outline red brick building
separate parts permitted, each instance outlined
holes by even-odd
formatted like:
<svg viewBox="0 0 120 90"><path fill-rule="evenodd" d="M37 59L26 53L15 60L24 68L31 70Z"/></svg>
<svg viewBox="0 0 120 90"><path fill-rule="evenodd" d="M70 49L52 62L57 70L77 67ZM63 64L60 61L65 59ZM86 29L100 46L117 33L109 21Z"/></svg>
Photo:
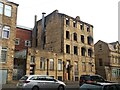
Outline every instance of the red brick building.
<svg viewBox="0 0 120 90"><path fill-rule="evenodd" d="M20 51L24 49L27 49L27 47L31 47L31 40L32 28L30 28L22 26L17 26L16 29L16 34L15 47L15 51Z"/></svg>
<svg viewBox="0 0 120 90"><path fill-rule="evenodd" d="M22 76L26 74L26 60L27 48L30 47L31 47L31 40L32 28L30 28L22 26L16 26L16 32L15 47L15 52L14 63L13 76L13 80L19 80Z"/></svg>

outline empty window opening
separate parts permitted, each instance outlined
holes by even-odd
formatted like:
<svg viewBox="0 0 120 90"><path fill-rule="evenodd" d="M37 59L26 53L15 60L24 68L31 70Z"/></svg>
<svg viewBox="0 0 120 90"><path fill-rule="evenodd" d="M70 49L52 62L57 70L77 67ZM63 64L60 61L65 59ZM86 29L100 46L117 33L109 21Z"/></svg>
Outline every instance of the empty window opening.
<svg viewBox="0 0 120 90"><path fill-rule="evenodd" d="M85 56L86 49L83 47L81 49L81 55L84 56Z"/></svg>
<svg viewBox="0 0 120 90"><path fill-rule="evenodd" d="M77 25L76 21L73 21L73 27L76 27Z"/></svg>
<svg viewBox="0 0 120 90"><path fill-rule="evenodd" d="M66 53L70 54L70 45L66 45Z"/></svg>
<svg viewBox="0 0 120 90"><path fill-rule="evenodd" d="M77 41L77 33L74 33L74 40Z"/></svg>
<svg viewBox="0 0 120 90"><path fill-rule="evenodd" d="M85 25L81 24L80 25L81 30L84 30L84 26Z"/></svg>
<svg viewBox="0 0 120 90"><path fill-rule="evenodd" d="M90 26L87 26L87 32L90 32Z"/></svg>
<svg viewBox="0 0 120 90"><path fill-rule="evenodd" d="M78 50L77 46L74 46L74 54L77 55L78 54Z"/></svg>
<svg viewBox="0 0 120 90"><path fill-rule="evenodd" d="M90 36L88 36L87 39L89 45L91 45L93 42L93 38Z"/></svg>
<svg viewBox="0 0 120 90"><path fill-rule="evenodd" d="M88 49L88 56L92 57L92 49Z"/></svg>
<svg viewBox="0 0 120 90"><path fill-rule="evenodd" d="M81 35L81 42L84 43L84 35Z"/></svg>
<svg viewBox="0 0 120 90"><path fill-rule="evenodd" d="M69 26L69 20L70 19L66 18L66 26Z"/></svg>
<svg viewBox="0 0 120 90"><path fill-rule="evenodd" d="M69 31L66 31L66 39L70 39L70 35Z"/></svg>

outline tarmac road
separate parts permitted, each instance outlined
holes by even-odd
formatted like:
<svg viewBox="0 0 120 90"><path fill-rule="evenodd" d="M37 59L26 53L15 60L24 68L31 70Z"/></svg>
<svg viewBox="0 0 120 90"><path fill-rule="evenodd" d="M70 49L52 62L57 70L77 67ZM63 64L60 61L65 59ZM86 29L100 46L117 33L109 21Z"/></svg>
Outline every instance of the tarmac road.
<svg viewBox="0 0 120 90"><path fill-rule="evenodd" d="M16 88L16 84L7 84L3 85L1 90L21 90ZM67 84L66 89L67 90L79 90L79 85L77 84ZM46 89L49 90L54 90L52 89ZM43 90L44 90L44 89L43 88ZM56 89L55 88L55 90L56 90Z"/></svg>

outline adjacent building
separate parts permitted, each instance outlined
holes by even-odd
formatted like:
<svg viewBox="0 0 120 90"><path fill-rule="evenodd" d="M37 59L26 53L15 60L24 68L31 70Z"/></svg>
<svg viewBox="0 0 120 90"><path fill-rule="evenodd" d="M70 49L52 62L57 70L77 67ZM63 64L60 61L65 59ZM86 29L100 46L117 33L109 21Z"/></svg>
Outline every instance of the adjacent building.
<svg viewBox="0 0 120 90"><path fill-rule="evenodd" d="M59 13L58 10L56 10L49 14L50 15L45 16L45 13L42 13L42 18L43 19L36 21L32 34L32 47L30 48L28 48L27 61L27 69L26 73L29 74L46 74L54 77L60 80L74 80L72 81L79 80L80 74L95 74L95 65L94 48L93 29L93 25L87 23L80 20L80 17L78 16L75 18L72 17L62 13Z"/></svg>
<svg viewBox="0 0 120 90"><path fill-rule="evenodd" d="M31 37L32 33L32 28L27 27L18 25L16 27L16 31L15 46L15 54L14 61L13 76L13 80L19 80L22 76L26 74L26 60L27 50L30 46L31 48L32 35Z"/></svg>
<svg viewBox="0 0 120 90"><path fill-rule="evenodd" d="M96 73L101 75L106 79L111 81L115 81L119 82L120 80L120 45L118 41L111 43L107 43L103 41L99 40L95 45L95 55Z"/></svg>
<svg viewBox="0 0 120 90"><path fill-rule="evenodd" d="M17 12L18 4L17 4L13 2L11 2L7 0L0 0L0 46L1 52L0 56L1 54L0 59L0 73L2 73L2 78L0 78L0 83L4 83L3 84L12 80L13 72L14 55L15 45L16 30L16 26Z"/></svg>

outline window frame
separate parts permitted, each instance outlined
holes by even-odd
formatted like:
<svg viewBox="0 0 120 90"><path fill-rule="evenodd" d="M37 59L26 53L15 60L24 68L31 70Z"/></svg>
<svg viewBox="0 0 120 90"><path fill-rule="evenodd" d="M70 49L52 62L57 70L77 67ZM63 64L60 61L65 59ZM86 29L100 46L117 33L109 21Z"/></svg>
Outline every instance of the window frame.
<svg viewBox="0 0 120 90"><path fill-rule="evenodd" d="M70 54L70 45L66 44L66 53L69 54Z"/></svg>
<svg viewBox="0 0 120 90"><path fill-rule="evenodd" d="M25 46L27 47L31 47L31 41L29 40L25 40Z"/></svg>
<svg viewBox="0 0 120 90"><path fill-rule="evenodd" d="M15 45L20 45L20 38L16 38L15 41Z"/></svg>
<svg viewBox="0 0 120 90"><path fill-rule="evenodd" d="M74 54L77 55L78 55L78 47L76 46L74 46Z"/></svg>
<svg viewBox="0 0 120 90"><path fill-rule="evenodd" d="M4 5L1 1L0 3L0 14L3 14L3 9Z"/></svg>
<svg viewBox="0 0 120 90"><path fill-rule="evenodd" d="M1 53L1 57L0 63L6 63L7 61L7 51L8 51L7 47L2 47ZM4 60L2 57L4 56L2 54L4 54L3 52L5 52L5 57Z"/></svg>
<svg viewBox="0 0 120 90"><path fill-rule="evenodd" d="M54 70L54 59L52 58L50 59L49 60L49 66L50 64L49 68L50 70Z"/></svg>
<svg viewBox="0 0 120 90"><path fill-rule="evenodd" d="M10 5L5 5L4 15L8 17L11 17L12 15L12 6Z"/></svg>
<svg viewBox="0 0 120 90"><path fill-rule="evenodd" d="M10 26L3 26L2 34L2 38L7 39L9 39L10 35ZM4 32L7 32L7 35L5 35L6 33Z"/></svg>
<svg viewBox="0 0 120 90"><path fill-rule="evenodd" d="M62 71L62 59L58 59L58 71Z"/></svg>
<svg viewBox="0 0 120 90"><path fill-rule="evenodd" d="M70 32L68 31L66 31L66 39L70 39Z"/></svg>
<svg viewBox="0 0 120 90"><path fill-rule="evenodd" d="M35 63L35 56L31 56L30 63Z"/></svg>

